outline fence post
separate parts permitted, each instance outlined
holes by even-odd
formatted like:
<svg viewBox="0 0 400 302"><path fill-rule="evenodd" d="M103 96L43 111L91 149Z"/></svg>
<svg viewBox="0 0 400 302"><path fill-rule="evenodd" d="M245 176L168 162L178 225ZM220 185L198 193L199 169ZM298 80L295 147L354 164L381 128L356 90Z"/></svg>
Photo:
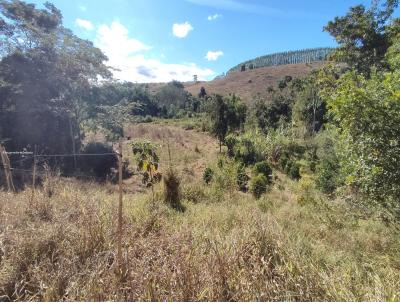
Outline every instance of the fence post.
<svg viewBox="0 0 400 302"><path fill-rule="evenodd" d="M118 229L117 234L118 232L117 243L117 256L119 271L122 275L123 270L122 257L122 222L123 216L122 218L123 202L123 191L122 184L123 186L122 177L122 168L123 164L122 159L123 159L122 148L122 140L119 141L118 163L118 167L119 187L119 196L118 217Z"/></svg>
<svg viewBox="0 0 400 302"><path fill-rule="evenodd" d="M35 194L36 175L36 167L37 163L36 160L37 149L37 145L35 145L34 152L33 158L34 156L33 165L33 173L32 184L32 188L31 203L33 202Z"/></svg>

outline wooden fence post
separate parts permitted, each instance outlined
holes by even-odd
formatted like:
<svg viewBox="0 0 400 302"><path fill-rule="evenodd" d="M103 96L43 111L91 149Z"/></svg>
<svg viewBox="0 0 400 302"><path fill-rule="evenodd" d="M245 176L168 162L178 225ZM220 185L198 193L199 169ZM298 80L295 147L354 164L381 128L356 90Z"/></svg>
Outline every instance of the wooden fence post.
<svg viewBox="0 0 400 302"><path fill-rule="evenodd" d="M119 143L118 162L118 166L119 188L119 200L118 213L118 217L117 244L117 256L119 271L122 275L123 270L122 255L122 223L123 215L122 217L123 203L123 191L122 184L123 186L122 172L123 164L122 159L123 161L122 146L122 142L120 139Z"/></svg>
<svg viewBox="0 0 400 302"><path fill-rule="evenodd" d="M34 157L33 166L33 173L32 184L32 188L31 203L33 202L35 194L36 176L36 169L37 161L36 157L37 151L37 146L35 145L33 157Z"/></svg>

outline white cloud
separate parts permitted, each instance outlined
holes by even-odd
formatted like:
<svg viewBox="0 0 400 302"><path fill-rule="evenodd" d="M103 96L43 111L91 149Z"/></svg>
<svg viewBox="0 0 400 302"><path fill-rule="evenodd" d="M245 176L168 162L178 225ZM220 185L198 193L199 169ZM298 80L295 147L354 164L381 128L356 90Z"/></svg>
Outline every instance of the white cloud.
<svg viewBox="0 0 400 302"><path fill-rule="evenodd" d="M216 14L208 16L208 21L213 21L217 19L222 17L222 15L217 13Z"/></svg>
<svg viewBox="0 0 400 302"><path fill-rule="evenodd" d="M140 41L130 37L128 29L118 22L114 22L110 25L103 25L99 27L95 44L108 56L109 60L107 64L116 69L113 73L115 78L120 80L134 82L167 82L172 80L185 81L191 81L194 75L198 75L200 80L206 80L215 74L211 69L198 67L195 63L170 64L164 63L157 59L150 59L146 54L151 48Z"/></svg>
<svg viewBox="0 0 400 302"><path fill-rule="evenodd" d="M223 56L224 53L221 51L208 51L206 56L205 58L209 61L214 61L218 60L219 57Z"/></svg>
<svg viewBox="0 0 400 302"><path fill-rule="evenodd" d="M190 23L188 22L184 22L186 23L179 24L177 23L173 24L173 29L172 27L173 35L179 38L185 38L189 33L191 31L194 29Z"/></svg>
<svg viewBox="0 0 400 302"><path fill-rule="evenodd" d="M75 20L75 24L80 27L88 31L90 31L94 29L94 27L92 23L88 20L80 19L79 18Z"/></svg>

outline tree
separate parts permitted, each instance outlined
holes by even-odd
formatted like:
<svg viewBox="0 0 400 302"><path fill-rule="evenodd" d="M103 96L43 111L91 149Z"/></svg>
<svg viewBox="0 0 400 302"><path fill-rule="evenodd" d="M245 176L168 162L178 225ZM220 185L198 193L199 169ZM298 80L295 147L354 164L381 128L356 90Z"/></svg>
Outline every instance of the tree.
<svg viewBox="0 0 400 302"><path fill-rule="evenodd" d="M52 4L46 3L44 9L38 9L33 5L18 0L10 1L2 0L0 4L0 43L2 59L0 63L0 93L2 100L0 112L1 136L10 138L9 145L10 149L20 149L35 145L47 152L56 153L76 153L79 149L82 138L80 123L83 119L82 111L85 107L83 103L88 87L96 83L99 77L106 79L110 77L111 73L104 64L107 59L105 55L90 42L80 39L62 26L62 16L59 10Z"/></svg>
<svg viewBox="0 0 400 302"><path fill-rule="evenodd" d="M391 43L387 30L387 22L398 5L398 0L388 0L383 5L379 5L381 1L376 0L369 10L364 5L360 5L350 8L349 12L343 17L337 17L326 25L324 30L328 32L335 38L339 45L338 49L334 51L333 56L334 60L345 62L351 67L368 77L373 66L380 69L389 67L384 57Z"/></svg>
<svg viewBox="0 0 400 302"><path fill-rule="evenodd" d="M364 194L371 200L391 209L395 209L400 216L400 207L398 198L400 194L400 84L400 73L397 69L395 72L388 72L384 73L372 72L369 80L354 72L349 72L340 78L334 90L325 91L324 95L328 100L328 105L341 132L341 150L339 155L342 173L346 176L347 184Z"/></svg>
<svg viewBox="0 0 400 302"><path fill-rule="evenodd" d="M327 113L326 102L320 97L319 93L321 89L317 80L318 78L318 73L313 73L302 81L302 85L293 109L294 113L293 119L297 127L298 126L303 125L306 129L308 133L315 134L315 132L319 131L326 122L327 120Z"/></svg>
<svg viewBox="0 0 400 302"><path fill-rule="evenodd" d="M169 116L176 116L176 111L179 109L185 109L188 101L189 101L189 94L185 91L182 83L175 81L173 81L162 87L160 91L156 94L156 98L159 104L161 104L166 107Z"/></svg>
<svg viewBox="0 0 400 302"><path fill-rule="evenodd" d="M203 87L201 87L199 95L199 98L205 98L207 95L206 89Z"/></svg>
<svg viewBox="0 0 400 302"><path fill-rule="evenodd" d="M228 131L228 119L227 115L228 107L224 101L223 97L219 95L215 95L212 99L212 103L210 115L212 124L212 133L219 139L219 144L220 152L222 152L222 145L225 139L226 135Z"/></svg>

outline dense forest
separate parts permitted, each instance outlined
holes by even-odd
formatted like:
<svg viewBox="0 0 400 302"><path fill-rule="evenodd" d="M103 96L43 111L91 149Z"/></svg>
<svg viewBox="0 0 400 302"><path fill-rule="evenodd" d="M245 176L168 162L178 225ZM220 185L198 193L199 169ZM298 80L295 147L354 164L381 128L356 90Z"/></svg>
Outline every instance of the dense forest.
<svg viewBox="0 0 400 302"><path fill-rule="evenodd" d="M203 87L196 96L188 93L182 83L174 80L151 90L151 84L116 81L102 51L65 28L61 11L48 2L43 9L19 0L0 0L0 143L8 151L35 152L42 158L10 156L12 168L28 175L25 179L14 172L17 189L13 194L6 192L5 163L0 170L0 301L136 301L398 301L400 294L400 19L395 17L398 0L374 1L369 7L362 5L351 7L345 15L334 18L322 29L336 40L338 47L303 50L260 57L233 67L232 72L265 66L327 60L324 66L299 79L289 74L272 86L265 87L266 97L255 94L249 103L232 94L223 96L208 93ZM117 229L117 199L119 203Z"/></svg>
<svg viewBox="0 0 400 302"><path fill-rule="evenodd" d="M242 63L230 69L228 72L251 70L257 68L272 66L281 65L291 64L308 63L318 61L326 61L330 54L335 50L332 48L317 48L313 49L307 49L295 51L291 51L273 54L262 56L256 58Z"/></svg>

